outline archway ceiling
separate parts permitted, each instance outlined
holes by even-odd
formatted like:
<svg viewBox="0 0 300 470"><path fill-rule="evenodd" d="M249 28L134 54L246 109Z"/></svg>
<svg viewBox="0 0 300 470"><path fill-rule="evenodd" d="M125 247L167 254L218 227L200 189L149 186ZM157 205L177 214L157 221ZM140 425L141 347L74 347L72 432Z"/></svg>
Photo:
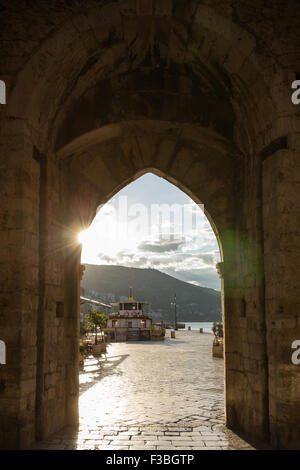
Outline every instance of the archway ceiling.
<svg viewBox="0 0 300 470"><path fill-rule="evenodd" d="M141 120L125 120L111 124L104 125L91 131L80 134L57 151L57 155L60 160L64 160L71 156L79 154L107 141L133 139L146 137L155 139L160 138L166 138L184 142L190 141L191 143L200 144L204 147L214 149L233 158L238 158L240 155L240 151L231 141L219 134L209 127L205 127L198 124L181 122L176 122L165 120L159 120L143 119Z"/></svg>
<svg viewBox="0 0 300 470"><path fill-rule="evenodd" d="M195 123L213 130L226 138L231 140L233 136L233 128L235 119L233 110L229 100L229 91L213 77L209 80L209 71L203 67L203 74L198 77L190 67L172 63L168 66L163 64L155 65L142 63L136 70L118 74L116 70L111 76L90 87L79 97L71 101L64 111L64 117L61 121L57 135L55 146L57 150L79 136L92 130L108 124L142 119L168 121L176 123Z"/></svg>
<svg viewBox="0 0 300 470"><path fill-rule="evenodd" d="M245 28L242 21L238 21L238 7L222 1L212 5L205 5L197 1L133 1L96 3L90 0L83 2L74 2L67 6L56 2L51 9L35 6L36 11L31 12L30 21L37 15L39 19L39 28L33 27L37 37L28 39L25 51L28 57L27 62L23 60L15 87L22 89L22 97L18 92L10 99L9 114L16 116L26 116L36 140L50 139L50 149L62 142L57 136L70 111L88 92L99 84L122 82L124 77L136 78L137 74L152 75L164 75L163 91L172 94L172 71L174 67L180 70L181 77L191 79L193 91L191 101L198 96L209 102L209 109L215 109L216 113L222 111L228 118L227 136L234 137L233 122L244 117L246 108L255 108L265 90L264 80L261 74L261 63L256 53L257 41L253 20L250 27ZM24 31L17 47L24 48L24 38L28 33ZM248 1L249 19L256 9ZM184 81L177 85L177 92L185 89ZM270 46L260 44L260 50L266 52ZM256 118L249 118L251 127L256 125ZM29 58L28 50L36 51ZM9 65L14 69L18 60ZM38 38L38 46L32 47ZM22 22L26 18L23 10ZM195 122L198 117L190 116ZM269 56L270 68L273 62Z"/></svg>
<svg viewBox="0 0 300 470"><path fill-rule="evenodd" d="M153 122L144 121L132 123L126 123L131 132L121 134L122 126L109 126L110 138L96 141L92 144L80 146L71 155L67 151L62 161L68 175L72 175L73 181L84 181L94 188L98 204L104 203L125 186L146 172L150 171L163 177L187 193L197 202L205 202L206 206L215 218L221 212L223 218L230 218L234 210L234 186L232 182L236 170L232 156L229 152L225 152L226 147L224 142L211 138L211 142L200 139L197 132L193 135L189 133L176 134L171 124L167 126L163 121L160 129L157 120ZM112 138L112 130L118 130L119 134ZM155 131L151 130L151 124Z"/></svg>

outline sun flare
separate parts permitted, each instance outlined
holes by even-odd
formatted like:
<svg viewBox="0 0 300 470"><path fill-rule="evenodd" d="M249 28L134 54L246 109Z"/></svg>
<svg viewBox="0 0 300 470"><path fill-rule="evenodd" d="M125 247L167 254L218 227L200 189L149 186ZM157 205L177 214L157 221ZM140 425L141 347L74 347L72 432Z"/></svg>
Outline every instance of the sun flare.
<svg viewBox="0 0 300 470"><path fill-rule="evenodd" d="M85 230L81 231L78 235L78 241L80 244L84 244L87 238L88 234L87 235L87 230Z"/></svg>

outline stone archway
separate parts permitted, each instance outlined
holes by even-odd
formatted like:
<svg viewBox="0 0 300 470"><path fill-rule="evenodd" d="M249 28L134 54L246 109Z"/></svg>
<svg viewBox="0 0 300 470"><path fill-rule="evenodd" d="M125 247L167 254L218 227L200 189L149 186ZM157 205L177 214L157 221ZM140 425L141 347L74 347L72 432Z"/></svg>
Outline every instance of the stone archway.
<svg viewBox="0 0 300 470"><path fill-rule="evenodd" d="M0 372L5 387L0 392L1 414L0 443L5 448L24 447L69 423L76 423L78 386L77 359L79 264L80 254L75 235L92 220L97 206L143 172L151 170L159 173L203 203L222 245L224 262L219 267L223 277L226 338L226 400L227 424L257 438L271 440L272 445L286 448L299 446L299 370L289 362L290 345L299 331L299 297L294 267L299 255L296 221L299 207L293 196L299 181L299 141L297 131L299 112L290 100L290 78L294 79L297 62L297 18L300 7L294 0L283 11L278 3L257 21L258 1L229 6L225 0L218 7L189 2L139 1L107 2L104 6L88 1L49 9L37 2L34 11L17 10L7 3L5 7L4 29L15 48L5 52L7 103L1 110L1 143L3 167L1 193L1 336L7 345L7 364ZM29 38L33 17L39 26L34 38ZM23 24L17 34L8 26ZM274 263L274 251L280 252L278 263ZM269 32L262 35L260 25Z"/></svg>

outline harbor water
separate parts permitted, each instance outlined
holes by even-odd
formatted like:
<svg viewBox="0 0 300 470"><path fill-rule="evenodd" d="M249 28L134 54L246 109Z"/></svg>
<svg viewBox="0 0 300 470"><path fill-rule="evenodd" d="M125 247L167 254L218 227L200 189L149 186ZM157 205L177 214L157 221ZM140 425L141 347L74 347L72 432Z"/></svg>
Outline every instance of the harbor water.
<svg viewBox="0 0 300 470"><path fill-rule="evenodd" d="M213 324L213 322L183 322L185 325L185 330L188 330L188 327L191 327L191 330L198 330L201 328L203 328L203 332L213 334L212 330Z"/></svg>

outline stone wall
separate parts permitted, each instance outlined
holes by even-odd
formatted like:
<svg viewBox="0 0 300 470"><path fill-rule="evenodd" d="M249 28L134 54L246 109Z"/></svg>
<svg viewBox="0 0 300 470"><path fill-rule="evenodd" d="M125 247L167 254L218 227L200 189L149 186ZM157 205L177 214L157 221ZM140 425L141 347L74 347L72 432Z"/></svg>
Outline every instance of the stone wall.
<svg viewBox="0 0 300 470"><path fill-rule="evenodd" d="M23 120L8 120L2 125L1 154L2 167L1 178L1 307L0 313L1 337L7 344L7 365L3 366L0 371L2 384L0 393L1 439L9 448L32 442L35 438L34 424L36 377L36 330L37 310L39 298L38 285L39 254L38 250L39 236L38 230L39 180L39 166L32 156L32 149Z"/></svg>
<svg viewBox="0 0 300 470"><path fill-rule="evenodd" d="M197 202L203 202L220 244L222 259L226 375L225 380L227 425L252 436L270 441L275 448L300 448L299 367L291 363L291 342L300 338L299 306L300 297L297 267L299 263L299 108L291 103L291 84L298 72L300 41L298 26L300 11L298 2L263 2L259 1L227 2L129 0L103 3L94 1L54 2L50 10L46 1L34 2L30 10L22 0L17 5L4 0L1 18L1 77L7 85L7 104L0 107L1 202L0 207L0 339L7 343L7 364L0 367L0 447L5 448L25 448L67 424L78 422L78 374L79 278L80 249L76 235L90 224L98 204L105 202L120 189L148 170L162 176L186 192Z"/></svg>
<svg viewBox="0 0 300 470"><path fill-rule="evenodd" d="M298 266L300 235L298 222L300 213L299 184L300 186L299 147L299 138L295 135L291 135L289 142L290 147L297 146L288 150L279 150L269 156L263 163L264 179L263 205L264 209L264 237L266 272L266 307L267 335L269 366L269 407L271 442L273 446L283 448L298 448L299 442L300 418L300 411L298 406L300 399L299 365L291 363L292 342L300 337L300 308ZM276 220L276 230L273 224Z"/></svg>

